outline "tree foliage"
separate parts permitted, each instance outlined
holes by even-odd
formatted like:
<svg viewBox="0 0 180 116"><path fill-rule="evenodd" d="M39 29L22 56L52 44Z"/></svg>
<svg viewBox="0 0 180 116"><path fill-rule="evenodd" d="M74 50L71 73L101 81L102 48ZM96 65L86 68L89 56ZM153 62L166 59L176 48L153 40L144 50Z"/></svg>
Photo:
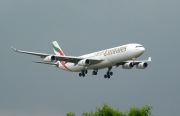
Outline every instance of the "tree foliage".
<svg viewBox="0 0 180 116"><path fill-rule="evenodd" d="M70 112L65 115L67 116L75 116L75 114L71 112Z"/></svg>
<svg viewBox="0 0 180 116"><path fill-rule="evenodd" d="M119 109L114 109L109 106L106 104L105 104L101 107L103 108L96 108L96 111L94 112L89 112L91 113L85 112L80 116L153 116L151 113L151 111L152 107L147 105L143 106L142 108L134 107L130 108L130 111L126 112L124 112L124 113L118 110ZM67 116L75 116L75 114L71 112L70 112L65 115Z"/></svg>

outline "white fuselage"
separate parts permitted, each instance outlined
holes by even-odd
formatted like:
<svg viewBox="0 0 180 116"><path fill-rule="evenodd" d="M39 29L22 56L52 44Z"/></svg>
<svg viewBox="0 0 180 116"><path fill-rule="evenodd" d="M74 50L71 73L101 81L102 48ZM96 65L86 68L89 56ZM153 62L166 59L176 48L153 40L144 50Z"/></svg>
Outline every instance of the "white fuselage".
<svg viewBox="0 0 180 116"><path fill-rule="evenodd" d="M85 69L87 70L96 69L101 69L114 66L115 65L118 63L120 63L128 60L132 60L134 58L136 59L144 53L145 49L142 45L138 44L128 44L124 45L108 49L92 53L80 56L78 57L86 59L91 59L91 58L99 60L103 60L103 61L97 64L92 64L85 66L79 66L77 63L76 65L73 63L65 63L62 65L63 63L61 62L58 68L62 68L61 69L73 72L79 72Z"/></svg>

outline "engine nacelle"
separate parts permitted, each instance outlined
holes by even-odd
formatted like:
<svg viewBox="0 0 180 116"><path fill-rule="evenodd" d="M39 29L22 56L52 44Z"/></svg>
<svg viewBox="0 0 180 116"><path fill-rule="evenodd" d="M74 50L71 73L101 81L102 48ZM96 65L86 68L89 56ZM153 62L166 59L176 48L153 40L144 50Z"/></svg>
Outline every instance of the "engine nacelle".
<svg viewBox="0 0 180 116"><path fill-rule="evenodd" d="M79 66L85 66L90 65L90 60L86 59L82 59L84 60L80 60L78 63Z"/></svg>
<svg viewBox="0 0 180 116"><path fill-rule="evenodd" d="M138 69L145 69L148 65L148 63L144 62L137 64L136 67Z"/></svg>
<svg viewBox="0 0 180 116"><path fill-rule="evenodd" d="M57 59L56 58L55 56L48 56L44 58L44 61L47 62L53 62Z"/></svg>
<svg viewBox="0 0 180 116"><path fill-rule="evenodd" d="M132 69L134 65L133 65L132 61L131 63L126 63L123 65L122 66L123 69Z"/></svg>

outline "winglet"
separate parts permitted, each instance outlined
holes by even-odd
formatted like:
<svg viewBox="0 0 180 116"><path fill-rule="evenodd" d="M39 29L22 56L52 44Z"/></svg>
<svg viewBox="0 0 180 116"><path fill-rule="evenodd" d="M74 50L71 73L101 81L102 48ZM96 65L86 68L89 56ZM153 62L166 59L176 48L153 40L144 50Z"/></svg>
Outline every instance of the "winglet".
<svg viewBox="0 0 180 116"><path fill-rule="evenodd" d="M151 56L150 58L149 56L148 61L152 61Z"/></svg>
<svg viewBox="0 0 180 116"><path fill-rule="evenodd" d="M14 51L18 52L18 50L11 46L11 47Z"/></svg>

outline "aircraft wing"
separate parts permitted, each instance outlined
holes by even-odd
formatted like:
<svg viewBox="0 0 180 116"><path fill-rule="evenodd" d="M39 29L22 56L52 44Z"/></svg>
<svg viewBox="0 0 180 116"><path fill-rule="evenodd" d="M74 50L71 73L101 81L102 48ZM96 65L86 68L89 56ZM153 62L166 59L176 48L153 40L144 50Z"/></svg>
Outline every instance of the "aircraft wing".
<svg viewBox="0 0 180 116"><path fill-rule="evenodd" d="M87 59L85 58L78 57L70 56L57 56L55 55L57 61L62 61L69 62L77 64L80 60ZM96 64L101 62L104 60L95 59L87 58L90 62L92 64Z"/></svg>
<svg viewBox="0 0 180 116"><path fill-rule="evenodd" d="M31 54L29 55L41 56L39 57L44 58L48 56L55 56L57 62L58 61L65 61L66 63L69 62L76 64L81 60L85 59L85 58L70 56L60 56L52 54L39 53L26 51L18 50L13 47L10 47L15 51L20 53ZM87 58L90 62L92 64L96 64L101 62L104 60L95 59L89 58L91 59Z"/></svg>
<svg viewBox="0 0 180 116"><path fill-rule="evenodd" d="M11 46L12 49L17 52L22 53L33 55L40 56L42 58L46 57L47 56L51 55L52 54L39 53L26 51L18 50Z"/></svg>

